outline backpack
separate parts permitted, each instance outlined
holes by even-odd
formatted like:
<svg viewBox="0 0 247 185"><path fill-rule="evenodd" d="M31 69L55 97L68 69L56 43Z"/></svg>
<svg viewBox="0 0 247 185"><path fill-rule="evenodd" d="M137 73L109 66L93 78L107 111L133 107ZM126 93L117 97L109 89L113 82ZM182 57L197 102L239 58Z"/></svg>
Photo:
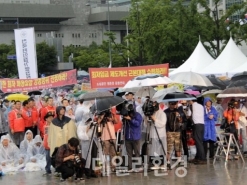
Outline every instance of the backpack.
<svg viewBox="0 0 247 185"><path fill-rule="evenodd" d="M169 121L168 125L172 133L173 132L177 132L181 130L180 127L181 126L176 116L176 113L175 112L171 112L169 115Z"/></svg>
<svg viewBox="0 0 247 185"><path fill-rule="evenodd" d="M52 152L51 160L51 164L55 169L56 167L55 168L56 164L56 157L59 147L55 147L53 154ZM66 146L66 145L62 145L64 148L65 150Z"/></svg>

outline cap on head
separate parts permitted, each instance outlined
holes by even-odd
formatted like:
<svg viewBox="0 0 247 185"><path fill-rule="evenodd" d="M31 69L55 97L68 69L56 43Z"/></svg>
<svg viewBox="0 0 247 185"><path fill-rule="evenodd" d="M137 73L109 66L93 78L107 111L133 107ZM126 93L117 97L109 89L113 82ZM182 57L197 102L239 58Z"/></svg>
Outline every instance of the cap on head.
<svg viewBox="0 0 247 185"><path fill-rule="evenodd" d="M125 96L131 95L129 94L134 95L134 93L132 92L127 92L126 91Z"/></svg>

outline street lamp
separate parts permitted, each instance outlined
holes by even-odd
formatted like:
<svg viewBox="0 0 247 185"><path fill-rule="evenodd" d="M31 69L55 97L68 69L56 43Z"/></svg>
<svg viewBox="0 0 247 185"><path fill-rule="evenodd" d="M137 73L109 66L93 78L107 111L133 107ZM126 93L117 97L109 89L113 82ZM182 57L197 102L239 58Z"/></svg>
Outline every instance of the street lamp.
<svg viewBox="0 0 247 185"><path fill-rule="evenodd" d="M107 19L108 25L108 32L110 32L110 7L109 9L110 4L109 6L110 2L109 0L107 2L107 11L108 9L107 13L107 17L108 21ZM108 47L109 51L109 61L110 65L109 63L109 68L113 67L112 66L112 61L111 46L111 41L109 37L109 43ZM86 6L91 6L90 2L89 0L87 4L86 2ZM97 1L96 3L98 3Z"/></svg>

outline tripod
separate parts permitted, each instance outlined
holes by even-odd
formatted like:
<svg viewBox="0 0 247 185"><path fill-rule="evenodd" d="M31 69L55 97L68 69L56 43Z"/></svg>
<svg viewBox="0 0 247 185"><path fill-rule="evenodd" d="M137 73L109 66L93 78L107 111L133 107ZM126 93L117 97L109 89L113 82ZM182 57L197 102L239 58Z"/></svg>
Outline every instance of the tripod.
<svg viewBox="0 0 247 185"><path fill-rule="evenodd" d="M164 161L165 159L166 154L164 146L161 139L160 140L160 136L158 132L157 127L156 127L154 122L150 116L149 116L147 121L149 124L149 132L146 133L146 143L149 144L150 144L150 134L152 123L153 125L158 138L158 142L160 143L164 156ZM148 148L148 146L146 150L148 159L149 159Z"/></svg>

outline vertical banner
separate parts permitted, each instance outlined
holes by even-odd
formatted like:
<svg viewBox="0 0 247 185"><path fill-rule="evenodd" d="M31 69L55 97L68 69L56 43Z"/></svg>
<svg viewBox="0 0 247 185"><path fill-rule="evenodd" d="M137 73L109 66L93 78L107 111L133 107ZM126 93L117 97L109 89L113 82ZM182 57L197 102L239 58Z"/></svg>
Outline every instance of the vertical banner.
<svg viewBox="0 0 247 185"><path fill-rule="evenodd" d="M38 78L37 67L36 47L35 37L35 33L34 28L26 28L22 29L14 29L15 35L16 54L18 70L19 78L20 79L33 79Z"/></svg>

